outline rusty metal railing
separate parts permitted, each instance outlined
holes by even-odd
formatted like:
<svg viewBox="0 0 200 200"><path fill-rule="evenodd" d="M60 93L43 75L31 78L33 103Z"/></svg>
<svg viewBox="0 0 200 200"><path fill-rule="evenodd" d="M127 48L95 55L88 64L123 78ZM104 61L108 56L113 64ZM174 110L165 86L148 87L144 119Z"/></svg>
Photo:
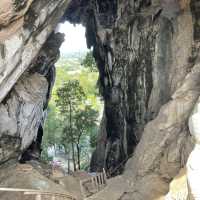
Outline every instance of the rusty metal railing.
<svg viewBox="0 0 200 200"><path fill-rule="evenodd" d="M104 171L104 168L102 173L98 173L90 178L86 179L80 181L81 192L83 196L83 198L86 198L93 195L94 194L98 193L100 191L104 188L106 187L107 183L107 178L105 170Z"/></svg>
<svg viewBox="0 0 200 200"><path fill-rule="evenodd" d="M21 193L25 196L30 196L30 195L35 197L35 200L41 200L45 199L46 200L46 199L51 200L61 199L66 200L77 200L76 197L72 196L71 194L65 193L57 193L46 191L35 190L29 189L24 189L12 188L8 188L0 187L0 192L7 192L11 193L9 192Z"/></svg>

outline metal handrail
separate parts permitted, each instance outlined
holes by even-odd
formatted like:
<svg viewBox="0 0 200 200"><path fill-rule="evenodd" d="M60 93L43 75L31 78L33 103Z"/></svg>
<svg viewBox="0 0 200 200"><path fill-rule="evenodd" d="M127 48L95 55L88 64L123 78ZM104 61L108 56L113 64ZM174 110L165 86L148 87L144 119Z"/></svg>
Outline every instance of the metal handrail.
<svg viewBox="0 0 200 200"><path fill-rule="evenodd" d="M80 179L80 184L81 192L84 198L86 198L93 195L93 194L97 193L107 185L107 178L104 168L103 171L104 172L98 173L96 175L89 178L88 178L81 180ZM86 190L85 186L84 188L85 183L90 183L92 187L92 191L89 191L88 188L86 192L85 188Z"/></svg>
<svg viewBox="0 0 200 200"><path fill-rule="evenodd" d="M55 197L61 197L72 200L77 200L76 197L72 196L71 194L65 193L57 193L46 191L37 190L29 189L24 189L14 188L10 188L0 187L0 191L5 192L23 192L25 196L26 195L36 195L36 199L41 199L41 196L45 196L44 195L48 196L52 196L52 199L55 199Z"/></svg>

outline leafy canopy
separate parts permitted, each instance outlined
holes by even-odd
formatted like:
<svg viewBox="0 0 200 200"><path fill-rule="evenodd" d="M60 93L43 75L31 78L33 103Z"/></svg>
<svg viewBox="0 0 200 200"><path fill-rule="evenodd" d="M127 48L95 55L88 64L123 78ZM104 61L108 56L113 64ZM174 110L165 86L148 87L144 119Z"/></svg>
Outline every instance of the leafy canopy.
<svg viewBox="0 0 200 200"><path fill-rule="evenodd" d="M92 72L97 72L98 70L97 71L97 66L95 60L93 56L92 51L91 51L87 53L85 58L83 60L82 65L86 68L87 68Z"/></svg>
<svg viewBox="0 0 200 200"><path fill-rule="evenodd" d="M62 114L66 115L70 112L70 108L72 110L77 110L79 106L83 104L86 98L86 96L78 80L70 80L66 82L61 87L57 89L57 95L56 104Z"/></svg>

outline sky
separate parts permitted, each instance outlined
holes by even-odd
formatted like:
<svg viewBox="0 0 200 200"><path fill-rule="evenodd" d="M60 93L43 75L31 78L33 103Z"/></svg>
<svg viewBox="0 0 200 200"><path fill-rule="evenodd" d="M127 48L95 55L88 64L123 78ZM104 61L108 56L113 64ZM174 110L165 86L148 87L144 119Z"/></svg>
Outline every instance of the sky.
<svg viewBox="0 0 200 200"><path fill-rule="evenodd" d="M65 41L62 45L60 50L62 55L63 54L77 52L84 52L88 50L87 48L85 34L85 27L81 26L83 25L79 25L73 26L75 25L68 23L70 22L66 22L62 24L60 24L59 31L60 32L65 34Z"/></svg>

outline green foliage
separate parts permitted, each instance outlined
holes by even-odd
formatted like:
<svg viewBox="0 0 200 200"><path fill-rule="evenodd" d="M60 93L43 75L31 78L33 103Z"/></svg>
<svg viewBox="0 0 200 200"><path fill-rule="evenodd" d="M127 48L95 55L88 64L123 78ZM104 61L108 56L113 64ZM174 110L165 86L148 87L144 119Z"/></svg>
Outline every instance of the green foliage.
<svg viewBox="0 0 200 200"><path fill-rule="evenodd" d="M91 128L90 135L90 145L92 149L95 149L97 144L97 138L98 134L97 136L98 131L98 127L96 126L95 128L94 126L92 130Z"/></svg>
<svg viewBox="0 0 200 200"><path fill-rule="evenodd" d="M74 151L75 152L74 146L76 146L77 156L77 162L80 169L80 165L81 147L81 141L82 137L87 136L87 134L90 130L91 129L96 126L96 121L98 116L98 112L93 109L92 109L91 105L87 105L87 99L82 87L80 86L79 81L75 80L70 80L63 84L63 86L57 89L57 96L56 103L59 109L60 113L64 116L65 122L63 130L63 136L62 138L66 145L70 143L72 144L72 149L73 159L75 163Z"/></svg>
<svg viewBox="0 0 200 200"><path fill-rule="evenodd" d="M58 112L57 113L56 107L54 104L50 103L48 109L48 117L46 120L44 130L43 142L42 146L43 150L42 153L42 159L48 161L52 159L52 157L49 157L48 154L48 148L53 147L60 144L60 140L62 132L62 122L61 117Z"/></svg>
<svg viewBox="0 0 200 200"><path fill-rule="evenodd" d="M98 70L97 71L97 66L95 60L93 56L92 51L91 51L87 53L86 56L83 61L82 64L85 68L87 68L92 72L97 72Z"/></svg>
<svg viewBox="0 0 200 200"><path fill-rule="evenodd" d="M94 110L91 106L87 105L86 105L83 109L79 110L74 117L75 125L74 123L75 133L74 135L76 144L77 144L81 147L79 148L82 149L81 146L82 144L84 149L85 139L86 140L88 140L89 137L90 139L91 133L93 130L97 129L97 125L98 111Z"/></svg>
<svg viewBox="0 0 200 200"><path fill-rule="evenodd" d="M61 58L56 67L57 72L55 85L53 91L48 112L48 117L45 124L45 133L43 139L43 151L42 158L45 160L51 160L52 158L48 156L48 149L54 147L54 149L58 149L58 147L64 148L66 153L75 158L75 165L81 168L87 168L90 160L91 153L96 145L98 126L99 113L102 111L102 104L98 95L98 90L96 86L96 83L98 79L98 73L97 71L85 66L81 66L81 59L86 63L92 62L89 54L83 59L79 57L67 57ZM94 68L94 63L92 65Z"/></svg>
<svg viewBox="0 0 200 200"><path fill-rule="evenodd" d="M82 66L81 67L81 63L83 59L86 55L86 53L68 53L68 54L61 56L61 57L56 64L56 67L62 68L66 71L72 71L81 70Z"/></svg>
<svg viewBox="0 0 200 200"><path fill-rule="evenodd" d="M98 111L97 111L93 109L92 109L91 105L85 105L83 109L78 110L78 111L75 116L74 118L76 123L77 132L81 132L90 131L96 124L98 116Z"/></svg>
<svg viewBox="0 0 200 200"><path fill-rule="evenodd" d="M81 108L84 104L84 100L86 99L85 94L82 88L77 80L70 80L63 84L63 86L57 89L57 95L56 104L59 109L60 113L64 118L64 124L62 140L66 142L67 144L72 142L75 143L77 135L77 128L76 119L79 113Z"/></svg>
<svg viewBox="0 0 200 200"><path fill-rule="evenodd" d="M44 161L49 162L53 160L53 156L49 156L48 151L48 146L45 146L43 143L43 150L41 155L41 159Z"/></svg>
<svg viewBox="0 0 200 200"><path fill-rule="evenodd" d="M78 109L79 105L82 105L85 99L85 94L82 87L80 85L78 80L69 80L69 81L63 84L63 86L57 89L57 95L56 104L58 107L62 115L63 114L65 116L70 112L70 108L72 112Z"/></svg>

